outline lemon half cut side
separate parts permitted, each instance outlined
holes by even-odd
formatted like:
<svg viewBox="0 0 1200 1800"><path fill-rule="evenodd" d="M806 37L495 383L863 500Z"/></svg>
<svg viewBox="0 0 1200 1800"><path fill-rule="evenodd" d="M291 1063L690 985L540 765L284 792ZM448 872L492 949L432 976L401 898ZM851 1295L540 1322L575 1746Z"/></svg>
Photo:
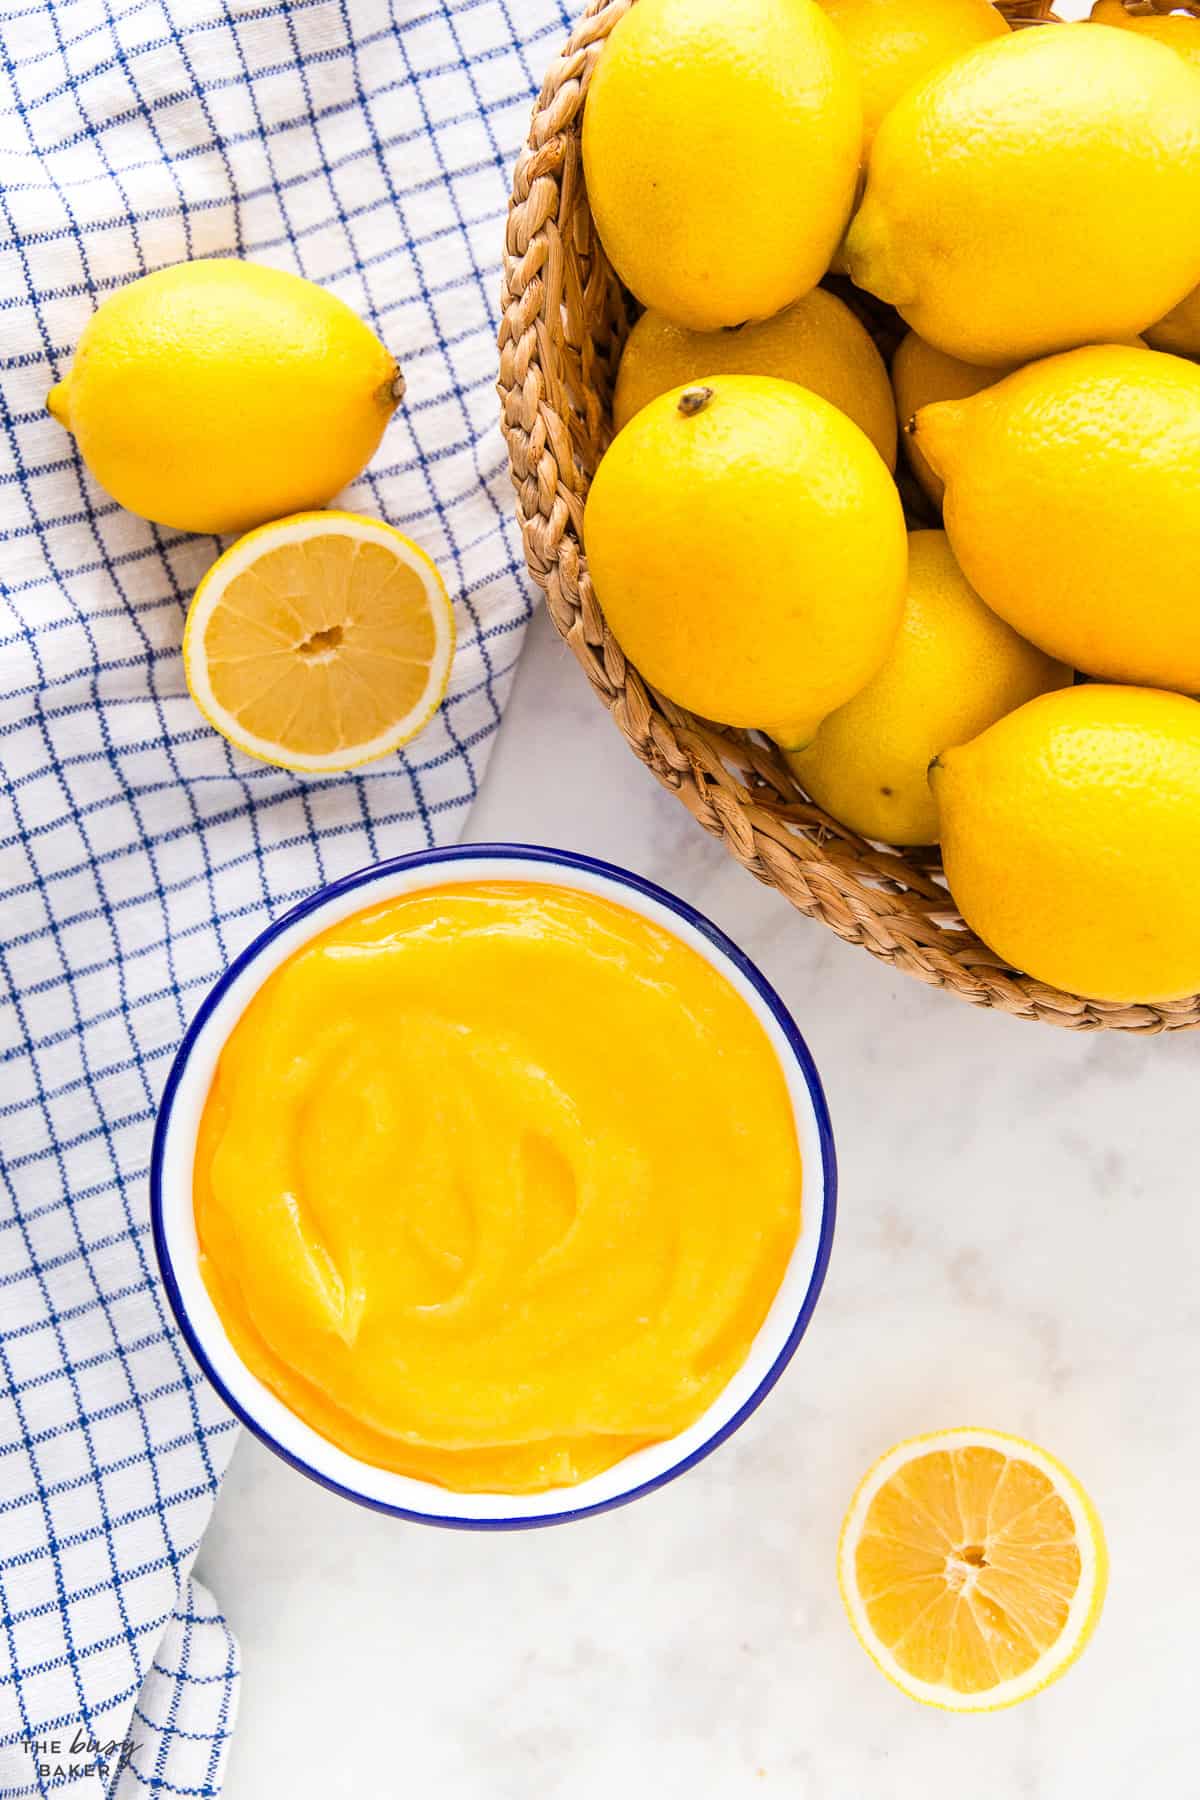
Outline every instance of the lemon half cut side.
<svg viewBox="0 0 1200 1800"><path fill-rule="evenodd" d="M1004 1433L963 1427L905 1441L889 1451L866 1473L843 1524L838 1555L839 1586L852 1626L868 1654L895 1685L917 1701L958 1712L993 1711L1031 1697L1067 1671L1091 1636L1102 1606L1107 1578L1107 1553L1099 1515L1079 1483L1057 1460L1031 1443Z"/></svg>
<svg viewBox="0 0 1200 1800"><path fill-rule="evenodd" d="M190 607L183 643L185 676L193 699L209 723L246 754L297 772L331 774L380 758L409 741L427 724L445 696L455 644L453 609L435 564L418 546L388 524L348 513L321 511L294 515L253 530L226 551L201 580Z"/></svg>

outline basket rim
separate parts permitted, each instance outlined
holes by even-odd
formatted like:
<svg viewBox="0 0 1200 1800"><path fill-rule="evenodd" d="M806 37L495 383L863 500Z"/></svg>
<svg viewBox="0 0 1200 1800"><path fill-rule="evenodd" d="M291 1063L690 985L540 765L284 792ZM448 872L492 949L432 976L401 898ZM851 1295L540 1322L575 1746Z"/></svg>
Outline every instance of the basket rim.
<svg viewBox="0 0 1200 1800"><path fill-rule="evenodd" d="M587 86L609 33L637 0L590 0L548 68L513 175L502 262L499 392L501 419L527 568L544 596L555 629L573 653L632 750L744 867L791 902L876 958L979 1006L1076 1030L1119 1030L1146 1034L1200 1028L1200 994L1158 1004L1109 1002L1069 993L1011 967L965 925L945 885L938 849L906 850L865 841L810 801L768 740L693 716L653 689L626 659L592 591L581 531L590 457L597 461L612 429L590 374L603 349L605 314L628 316L630 299L613 274L594 233L583 185L579 130ZM997 0L1016 26L1055 23L1049 0ZM577 393L568 395L568 369L578 364Z"/></svg>

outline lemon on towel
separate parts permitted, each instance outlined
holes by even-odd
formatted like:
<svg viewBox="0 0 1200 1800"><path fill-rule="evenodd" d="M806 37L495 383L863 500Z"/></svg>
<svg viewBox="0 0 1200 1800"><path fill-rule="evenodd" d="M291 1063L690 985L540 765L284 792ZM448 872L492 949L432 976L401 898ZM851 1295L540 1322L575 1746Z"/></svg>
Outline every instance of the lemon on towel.
<svg viewBox="0 0 1200 1800"><path fill-rule="evenodd" d="M416 735L435 712L446 691L455 638L452 608L436 566L413 542L380 521L337 512L314 512L274 522L244 537L223 555L200 582L189 611L183 649L188 686L202 714L240 750L279 766L310 773L334 772L386 755Z"/></svg>

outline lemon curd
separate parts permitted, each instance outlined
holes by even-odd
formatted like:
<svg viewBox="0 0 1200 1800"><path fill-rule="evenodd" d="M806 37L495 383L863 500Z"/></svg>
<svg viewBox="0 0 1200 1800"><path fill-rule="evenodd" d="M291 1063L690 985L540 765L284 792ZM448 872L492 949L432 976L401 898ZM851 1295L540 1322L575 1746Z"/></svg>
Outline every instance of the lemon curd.
<svg viewBox="0 0 1200 1800"><path fill-rule="evenodd" d="M225 1044L203 1114L196 1148L194 1198L203 1277L235 1349L255 1374L312 1427L361 1460L461 1491L531 1492L578 1482L693 1423L741 1366L779 1286L800 1230L801 1161L792 1106L780 1062L754 1012L709 961L653 922L593 894L536 883L471 881L410 894L359 913L310 941L268 978Z"/></svg>

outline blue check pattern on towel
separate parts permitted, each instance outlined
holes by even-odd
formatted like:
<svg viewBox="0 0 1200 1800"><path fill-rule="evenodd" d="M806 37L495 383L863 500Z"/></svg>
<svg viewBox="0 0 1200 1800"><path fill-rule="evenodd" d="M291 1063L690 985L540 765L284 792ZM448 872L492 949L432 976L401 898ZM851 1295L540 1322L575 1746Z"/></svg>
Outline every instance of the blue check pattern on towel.
<svg viewBox="0 0 1200 1800"><path fill-rule="evenodd" d="M215 976L260 927L320 882L378 858L453 838L461 829L500 718L528 608L496 415L494 329L507 172L525 133L533 91L568 22L555 0L0 0L0 524L5 588L0 606L0 1795L218 1795L236 1703L239 1652L222 1615L189 1571L235 1437L232 1422L189 1362L169 1320L147 1233L147 1167L156 1099L184 1028ZM309 782L246 760L204 725L185 694L179 646L187 598L220 545L149 525L120 510L89 478L43 405L96 303L132 276L184 258L220 254L260 259L320 280L368 318L404 364L409 398L346 504L393 521L433 554L456 601L459 645L449 696L435 722L409 750L358 775Z"/></svg>

